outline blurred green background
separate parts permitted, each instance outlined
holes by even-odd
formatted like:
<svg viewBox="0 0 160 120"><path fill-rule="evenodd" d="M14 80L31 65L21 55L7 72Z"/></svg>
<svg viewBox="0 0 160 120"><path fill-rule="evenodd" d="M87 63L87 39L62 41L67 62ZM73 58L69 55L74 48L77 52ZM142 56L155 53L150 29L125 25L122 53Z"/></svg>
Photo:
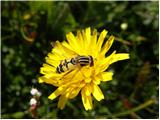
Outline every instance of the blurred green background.
<svg viewBox="0 0 160 120"><path fill-rule="evenodd" d="M158 9L159 11L158 1L138 2L119 2L115 1L105 2L88 1L80 2L76 1L68 2L17 2L2 1L1 4L1 59L2 74L1 89L1 118L32 118L29 109L29 102L31 97L30 90L33 87L37 87L42 93L40 100L40 105L37 112L38 114L38 118L158 118L159 102L158 104L159 82L159 46L158 37L159 33L158 28ZM65 39L65 34L70 31L76 32L76 30L85 28L90 26L92 29L95 28L100 32L104 29L109 30L109 35L113 34L116 38L114 44L110 50L110 54L115 49L119 52L125 52L130 53L130 60L120 61L110 66L109 70L114 72L113 80L106 83L101 83L100 86L105 96L104 100L98 103L94 98L94 109L90 111L85 111L82 104L80 95L74 99L68 102L64 110L57 109L57 104L58 98L52 101L47 98L56 88L53 86L45 84L38 84L37 79L40 75L39 70L45 60L47 53L51 51L51 47L50 42L57 40L61 41Z"/></svg>

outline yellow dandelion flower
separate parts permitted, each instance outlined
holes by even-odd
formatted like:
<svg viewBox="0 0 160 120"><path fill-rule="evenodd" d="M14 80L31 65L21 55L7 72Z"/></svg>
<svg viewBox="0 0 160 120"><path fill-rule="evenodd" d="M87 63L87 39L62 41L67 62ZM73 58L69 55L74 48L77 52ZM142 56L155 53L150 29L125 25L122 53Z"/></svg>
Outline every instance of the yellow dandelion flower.
<svg viewBox="0 0 160 120"><path fill-rule="evenodd" d="M103 44L105 38L108 31L104 30L101 33L97 41L97 30L93 30L92 35L90 27L85 29L86 30L78 31L76 37L71 31L66 35L67 41L63 41L61 44L59 41L55 41L55 45L51 52L47 55L46 59L46 63L44 63L39 72L44 75L39 78L39 84L44 82L52 85L58 88L47 98L52 100L60 96L58 103L58 108L63 109L67 101L76 97L80 92L81 94L82 100L85 110L91 110L93 107L92 100L92 96L98 101L99 101L105 98L99 86L100 82L102 81L104 82L112 80L113 72L107 72L106 70L109 66L111 64L118 61L122 60L129 59L129 54L125 53L117 53L117 55L115 50L111 55L106 57L105 54L110 48L114 40L114 36L110 36L108 40Z"/></svg>

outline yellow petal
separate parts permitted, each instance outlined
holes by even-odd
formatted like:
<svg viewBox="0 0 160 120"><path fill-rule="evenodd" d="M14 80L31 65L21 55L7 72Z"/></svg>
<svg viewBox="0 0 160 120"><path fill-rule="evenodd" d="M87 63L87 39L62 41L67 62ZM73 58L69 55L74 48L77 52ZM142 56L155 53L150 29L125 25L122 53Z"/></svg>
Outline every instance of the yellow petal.
<svg viewBox="0 0 160 120"><path fill-rule="evenodd" d="M81 88L82 88L86 85L85 81L81 81L81 82L79 86Z"/></svg>
<svg viewBox="0 0 160 120"><path fill-rule="evenodd" d="M65 41L64 42L63 40L62 45L71 50L75 52L71 45L69 44Z"/></svg>
<svg viewBox="0 0 160 120"><path fill-rule="evenodd" d="M85 42L86 40L86 45L88 48L89 43L90 45L91 38L90 40L91 36L91 31L90 27L89 27L85 29L86 38Z"/></svg>
<svg viewBox="0 0 160 120"><path fill-rule="evenodd" d="M80 87L73 89L69 96L70 100L71 99L77 96L81 89Z"/></svg>
<svg viewBox="0 0 160 120"><path fill-rule="evenodd" d="M88 49L86 44L87 42L87 37L85 31L85 30L80 31L82 32L82 36L84 41L84 51L86 51L86 47Z"/></svg>
<svg viewBox="0 0 160 120"><path fill-rule="evenodd" d="M89 78L91 76L92 72L92 68L84 67L82 68L81 69L81 73L87 78Z"/></svg>
<svg viewBox="0 0 160 120"><path fill-rule="evenodd" d="M46 59L46 63L47 63L55 67L56 67L60 64L60 60L57 61L56 59L56 61L48 58Z"/></svg>
<svg viewBox="0 0 160 120"><path fill-rule="evenodd" d="M100 66L99 69L96 70L96 73L99 73L99 72L104 71L109 67L111 61L113 60L113 57L115 55L116 51L114 51L110 56L107 57L107 58L103 59L103 61L100 62ZM99 69L100 69L100 70ZM99 70L99 71L98 71Z"/></svg>
<svg viewBox="0 0 160 120"><path fill-rule="evenodd" d="M81 50L84 50L85 45L84 47L84 41L82 35L80 31L77 31L77 40L79 44L79 48L80 46ZM78 54L80 55L84 55L84 51L82 51Z"/></svg>
<svg viewBox="0 0 160 120"><path fill-rule="evenodd" d="M48 64L45 63L44 62L43 67L45 67L51 71L54 71L56 68Z"/></svg>
<svg viewBox="0 0 160 120"><path fill-rule="evenodd" d="M91 110L93 108L91 95L89 96L87 96L84 89L81 90L82 102L84 106L85 110Z"/></svg>
<svg viewBox="0 0 160 120"><path fill-rule="evenodd" d="M93 31L92 41L91 44L92 42L92 47L95 47L97 42L97 30L95 28Z"/></svg>
<svg viewBox="0 0 160 120"><path fill-rule="evenodd" d="M114 55L112 60L110 61L110 65L111 64L118 61L122 60L129 59L129 54L125 53L119 53Z"/></svg>
<svg viewBox="0 0 160 120"><path fill-rule="evenodd" d="M43 64L43 67L40 68L40 73L42 74L55 73L56 69L56 68L52 66L47 64Z"/></svg>
<svg viewBox="0 0 160 120"><path fill-rule="evenodd" d="M94 46L91 46L92 42L91 35L91 30L92 29L88 28L84 30L86 31L85 32L83 36L84 36L84 43L83 47L85 44L85 47L83 51L84 51L84 55L92 55L92 53L93 49L90 48ZM81 50L82 50L82 49L81 48Z"/></svg>
<svg viewBox="0 0 160 120"><path fill-rule="evenodd" d="M65 95L68 99L70 95L74 88L72 86L68 86L68 88L60 95Z"/></svg>
<svg viewBox="0 0 160 120"><path fill-rule="evenodd" d="M39 77L38 80L39 83L43 83L44 82L42 78L41 80L42 77Z"/></svg>
<svg viewBox="0 0 160 120"><path fill-rule="evenodd" d="M107 33L109 32L105 30L103 30L100 35L97 43L97 47L96 51L99 53L101 49L102 45Z"/></svg>
<svg viewBox="0 0 160 120"><path fill-rule="evenodd" d="M86 78L84 79L86 83L90 83L92 79L90 78Z"/></svg>
<svg viewBox="0 0 160 120"><path fill-rule="evenodd" d="M74 36L72 32L69 32L66 36L67 40L71 46L74 50L79 51L79 48L78 43L75 36Z"/></svg>
<svg viewBox="0 0 160 120"><path fill-rule="evenodd" d="M50 53L48 53L46 58L44 59L48 60L46 59L50 59L54 61L59 61L65 59L65 56L61 54L63 52L57 53L54 51L57 49L55 49Z"/></svg>
<svg viewBox="0 0 160 120"><path fill-rule="evenodd" d="M71 91L72 89L73 88L70 87L66 88L66 90L61 94L63 95Z"/></svg>
<svg viewBox="0 0 160 120"><path fill-rule="evenodd" d="M48 98L52 100L59 96L59 95L63 93L63 91L67 88L60 87L56 89Z"/></svg>
<svg viewBox="0 0 160 120"><path fill-rule="evenodd" d="M89 96L87 96L88 102L89 100L89 105L88 110L91 110L93 108L92 99L91 95Z"/></svg>
<svg viewBox="0 0 160 120"><path fill-rule="evenodd" d="M45 78L50 79L60 79L61 77L61 75L56 73L48 73L44 75Z"/></svg>
<svg viewBox="0 0 160 120"><path fill-rule="evenodd" d="M68 49L70 48L64 46L63 43L58 42L59 44L59 49L63 49L64 52L63 52L65 55L65 59L70 58L76 55L77 55L76 52L75 53L72 49Z"/></svg>
<svg viewBox="0 0 160 120"><path fill-rule="evenodd" d="M112 80L113 73L111 72L104 72L102 73L102 77L101 81L107 81Z"/></svg>
<svg viewBox="0 0 160 120"><path fill-rule="evenodd" d="M97 101L99 101L105 98L104 97L104 96L101 90L96 84L92 84L93 89L92 92L93 95Z"/></svg>
<svg viewBox="0 0 160 120"><path fill-rule="evenodd" d="M102 46L101 53L100 53L103 57L105 54L110 48L111 47L114 40L114 36L110 36L109 38L103 47Z"/></svg>
<svg viewBox="0 0 160 120"><path fill-rule="evenodd" d="M49 79L44 76L40 77L39 77L38 81L39 79L39 83L46 82L44 83L55 85L53 86L58 86L59 85L57 80L53 78L54 79Z"/></svg>
<svg viewBox="0 0 160 120"><path fill-rule="evenodd" d="M55 60L55 59L58 60L56 59L63 60L69 58L69 59L74 56L77 55L76 52L73 51L73 49L71 49L63 45L65 42L59 43L61 42L57 41L55 43L55 47L52 51L52 57L49 53L48 56L49 58Z"/></svg>
<svg viewBox="0 0 160 120"><path fill-rule="evenodd" d="M96 57L96 51L95 53L97 39L97 30L95 29L94 28L93 35L91 38L92 41L90 43L89 48L92 48L91 51L92 49L92 53L93 57Z"/></svg>
<svg viewBox="0 0 160 120"><path fill-rule="evenodd" d="M62 77L61 79L63 80L59 82L61 83L59 84L64 85L69 85L77 82L81 82L84 78L84 77L80 71L77 70L79 69L76 69L68 73L65 73L67 74Z"/></svg>
<svg viewBox="0 0 160 120"><path fill-rule="evenodd" d="M54 59L58 60L56 59L61 59L61 60L67 57L67 55L66 51L63 50L61 46L61 43L57 41L55 43L55 47L53 48L51 53L48 54L48 57L51 59L56 60ZM49 57L49 55L50 55L50 56ZM52 56L51 57L51 55L52 55Z"/></svg>
<svg viewBox="0 0 160 120"><path fill-rule="evenodd" d="M90 95L92 91L90 84L86 84L83 89L84 89L85 92L87 96L91 96Z"/></svg>
<svg viewBox="0 0 160 120"><path fill-rule="evenodd" d="M65 95L61 95L58 102L58 108L62 109L60 110L64 109L65 106L68 99Z"/></svg>
<svg viewBox="0 0 160 120"><path fill-rule="evenodd" d="M101 81L100 82L101 79L99 77L95 76L93 80L93 83L97 85L99 85Z"/></svg>

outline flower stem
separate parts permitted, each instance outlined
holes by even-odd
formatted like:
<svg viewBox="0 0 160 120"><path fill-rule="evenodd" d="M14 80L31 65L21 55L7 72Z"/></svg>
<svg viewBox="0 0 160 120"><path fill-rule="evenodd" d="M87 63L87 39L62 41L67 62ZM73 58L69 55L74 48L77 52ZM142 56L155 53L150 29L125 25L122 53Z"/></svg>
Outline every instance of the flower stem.
<svg viewBox="0 0 160 120"><path fill-rule="evenodd" d="M132 113L140 110L156 102L155 101L154 99L151 99L142 104L134 108L127 111L121 112L113 115L116 117L124 116Z"/></svg>
<svg viewBox="0 0 160 120"><path fill-rule="evenodd" d="M115 41L121 42L122 43L126 45L132 45L132 43L128 41L118 37L115 37Z"/></svg>
<svg viewBox="0 0 160 120"><path fill-rule="evenodd" d="M107 107L106 112L110 118L111 116L112 120L113 118L116 119L117 119L109 110Z"/></svg>

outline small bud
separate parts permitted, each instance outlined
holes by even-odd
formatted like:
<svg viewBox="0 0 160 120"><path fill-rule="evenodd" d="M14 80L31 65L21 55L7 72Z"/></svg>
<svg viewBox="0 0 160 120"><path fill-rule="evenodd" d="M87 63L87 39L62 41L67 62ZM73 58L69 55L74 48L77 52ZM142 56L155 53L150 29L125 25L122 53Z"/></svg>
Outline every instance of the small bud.
<svg viewBox="0 0 160 120"><path fill-rule="evenodd" d="M36 105L37 104L37 100L35 98L31 98L30 101L30 105L33 106L31 105Z"/></svg>
<svg viewBox="0 0 160 120"><path fill-rule="evenodd" d="M122 23L120 26L122 30L126 30L128 28L128 24L126 23Z"/></svg>
<svg viewBox="0 0 160 120"><path fill-rule="evenodd" d="M33 95L35 95L39 92L38 91L36 88L32 88L30 92L32 96Z"/></svg>
<svg viewBox="0 0 160 120"><path fill-rule="evenodd" d="M31 94L32 95L38 97L42 96L41 95L41 91L40 93L36 88L32 88L30 92Z"/></svg>

